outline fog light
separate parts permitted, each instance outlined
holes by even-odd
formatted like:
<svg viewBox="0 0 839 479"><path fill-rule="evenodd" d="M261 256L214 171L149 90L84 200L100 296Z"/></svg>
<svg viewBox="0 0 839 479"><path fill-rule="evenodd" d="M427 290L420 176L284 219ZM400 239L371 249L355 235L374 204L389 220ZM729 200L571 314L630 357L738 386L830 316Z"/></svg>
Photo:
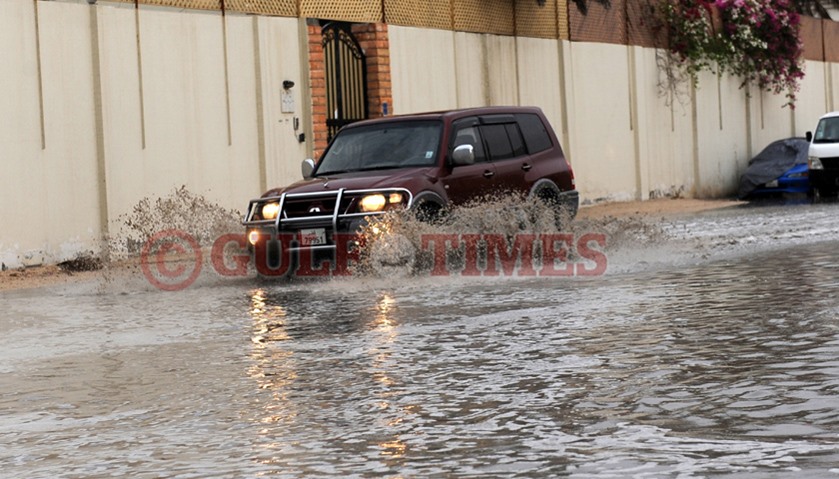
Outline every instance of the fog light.
<svg viewBox="0 0 839 479"><path fill-rule="evenodd" d="M258 241L260 237L259 231L255 230L251 230L250 232L249 230L247 237L248 241L251 245L255 245Z"/></svg>

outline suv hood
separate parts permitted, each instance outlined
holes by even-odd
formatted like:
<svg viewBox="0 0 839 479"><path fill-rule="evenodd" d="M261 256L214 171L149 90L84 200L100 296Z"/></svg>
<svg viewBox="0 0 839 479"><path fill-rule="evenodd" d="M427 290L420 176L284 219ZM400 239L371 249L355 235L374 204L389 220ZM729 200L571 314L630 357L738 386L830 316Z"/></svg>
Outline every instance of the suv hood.
<svg viewBox="0 0 839 479"><path fill-rule="evenodd" d="M407 188L415 195L416 191L411 187L419 178L426 182L431 181L436 177L432 174L435 168L431 167L414 167L407 168L353 172L333 175L321 176L296 182L286 187L271 189L262 196L277 196L283 193L303 193L333 191L343 188L353 190L384 188Z"/></svg>

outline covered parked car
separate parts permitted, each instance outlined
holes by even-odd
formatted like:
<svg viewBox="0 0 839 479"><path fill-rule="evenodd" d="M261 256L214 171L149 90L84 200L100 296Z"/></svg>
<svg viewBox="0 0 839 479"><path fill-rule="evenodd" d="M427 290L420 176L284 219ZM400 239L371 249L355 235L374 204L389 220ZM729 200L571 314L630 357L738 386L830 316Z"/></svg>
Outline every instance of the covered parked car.
<svg viewBox="0 0 839 479"><path fill-rule="evenodd" d="M810 193L810 183L807 157L809 144L805 138L788 138L772 142L751 160L745 172L741 175L738 195L739 199L755 199L770 196L795 195L806 195Z"/></svg>
<svg viewBox="0 0 839 479"><path fill-rule="evenodd" d="M344 127L332 140L318 163L308 160L303 163L303 180L286 187L273 189L250 202L243 222L259 270L264 258L271 269L289 260L289 253L330 258L341 248L342 235L355 233L373 216L397 209L409 209L422 218L436 218L448 207L473 201L486 195L510 192L543 199L547 205L571 217L577 213L579 201L572 170L552 128L541 110L533 107L487 107L389 117L355 123Z"/></svg>

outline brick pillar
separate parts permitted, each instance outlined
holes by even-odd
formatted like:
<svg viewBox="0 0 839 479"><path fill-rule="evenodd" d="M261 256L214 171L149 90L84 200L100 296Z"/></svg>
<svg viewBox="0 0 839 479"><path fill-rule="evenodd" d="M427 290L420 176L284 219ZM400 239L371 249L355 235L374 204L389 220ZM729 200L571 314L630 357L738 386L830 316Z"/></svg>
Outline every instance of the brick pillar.
<svg viewBox="0 0 839 479"><path fill-rule="evenodd" d="M308 25L308 44L311 100L312 104L313 148L313 155L315 159L319 159L327 144L328 132L326 125L327 114L325 68L324 54L322 44L322 34L320 25Z"/></svg>
<svg viewBox="0 0 839 479"><path fill-rule="evenodd" d="M353 26L353 32L366 56L367 72L367 83L369 118L377 118L383 116L385 102L387 105L388 115L393 114L393 104L392 97L389 43L387 24L380 23L376 24L362 24Z"/></svg>

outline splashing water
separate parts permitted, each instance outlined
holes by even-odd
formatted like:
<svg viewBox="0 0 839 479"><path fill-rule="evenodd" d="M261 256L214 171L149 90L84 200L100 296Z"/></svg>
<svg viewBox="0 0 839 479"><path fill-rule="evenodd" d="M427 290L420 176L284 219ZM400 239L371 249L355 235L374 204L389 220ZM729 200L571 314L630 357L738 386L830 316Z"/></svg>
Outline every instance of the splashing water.
<svg viewBox="0 0 839 479"><path fill-rule="evenodd" d="M108 241L111 254L136 254L148 240L161 231L172 230L181 231L191 236L202 246L211 245L216 238L226 233L241 232L240 212L224 208L189 190L185 186L181 186L166 196L153 199L146 197L139 201L133 208L132 213L120 216L122 231Z"/></svg>
<svg viewBox="0 0 839 479"><path fill-rule="evenodd" d="M537 198L525 198L515 195L502 196L484 197L464 205L449 209L435 221L423 221L409 211L395 211L370 219L361 232L363 247L356 273L375 276L394 277L428 274L435 265L434 253L429 250L429 238L437 238L439 243L451 239L446 252L446 263L454 272L463 269L467 253L465 244L459 240L466 235L481 237L493 236L502 237L508 250L512 248L517 236L525 237L562 234L571 238L578 238L591 233L606 240L602 247L605 252L642 245L647 249L651 243L662 242L666 236L659 225L649 223L638 217L621 218L611 217L596 219L572 220L569 214ZM533 253L536 266L541 266L542 256L541 246L536 240ZM477 254L484 259L488 253L486 241L482 239L477 246ZM570 260L578 256L571 247L568 252Z"/></svg>

